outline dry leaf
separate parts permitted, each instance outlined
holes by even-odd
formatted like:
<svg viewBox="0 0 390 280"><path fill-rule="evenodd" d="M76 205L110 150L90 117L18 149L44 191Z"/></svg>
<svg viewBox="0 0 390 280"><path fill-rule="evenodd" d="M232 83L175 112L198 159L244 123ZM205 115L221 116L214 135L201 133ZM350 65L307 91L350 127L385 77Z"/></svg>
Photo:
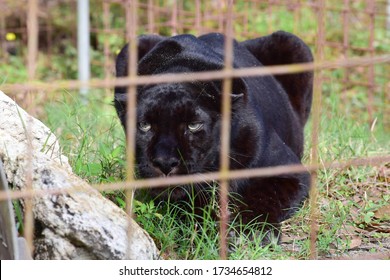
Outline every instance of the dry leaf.
<svg viewBox="0 0 390 280"><path fill-rule="evenodd" d="M370 231L372 231L384 233L390 233L390 222L383 222L379 223L372 223L368 225L367 225L366 229Z"/></svg>
<svg viewBox="0 0 390 280"><path fill-rule="evenodd" d="M352 236L351 242L349 246L349 249L352 249L358 247L362 244L362 241L360 237L356 236Z"/></svg>
<svg viewBox="0 0 390 280"><path fill-rule="evenodd" d="M280 242L285 244L292 243L295 241L303 240L309 238L306 236L292 236L284 234L282 234L281 237Z"/></svg>
<svg viewBox="0 0 390 280"><path fill-rule="evenodd" d="M382 207L381 208L374 212L374 217L381 220L390 220L390 205L386 205Z"/></svg>
<svg viewBox="0 0 390 280"><path fill-rule="evenodd" d="M389 167L385 166L383 166L379 167L377 178L382 181L385 182L390 182L390 165L389 163Z"/></svg>

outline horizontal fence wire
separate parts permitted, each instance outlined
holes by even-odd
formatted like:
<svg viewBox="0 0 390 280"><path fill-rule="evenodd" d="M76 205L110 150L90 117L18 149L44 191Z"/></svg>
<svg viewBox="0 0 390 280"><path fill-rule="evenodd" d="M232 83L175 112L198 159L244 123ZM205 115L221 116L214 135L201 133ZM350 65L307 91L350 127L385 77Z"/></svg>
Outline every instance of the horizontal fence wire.
<svg viewBox="0 0 390 280"><path fill-rule="evenodd" d="M193 183L210 182L220 180L230 180L248 178L273 176L277 175L293 173L298 173L307 171L311 172L324 169L345 169L349 167L367 166L368 165L373 167L381 165L390 161L390 155L383 155L385 156L364 157L340 161L324 162L320 164L306 165L288 165L271 167L236 170L231 170L227 173L215 172L189 175L173 176L165 178L139 179L129 182L123 182L99 184L92 185L95 190L103 191L122 190L128 188L136 189L141 188L153 188L163 186L177 185L189 183ZM54 195L80 192L80 189L76 186L64 189L56 188L45 190L13 190L8 193L0 192L0 200L4 200L8 198L13 199L36 197L42 197L48 195Z"/></svg>
<svg viewBox="0 0 390 280"><path fill-rule="evenodd" d="M188 73L150 75L137 76L136 79L126 77L113 79L113 78L102 80L97 79L87 82L75 80L58 80L52 83L48 83L36 81L19 84L10 84L4 83L1 88L5 91L52 91L62 89L78 89L82 87L97 88L112 88L116 86L137 85L164 84L162 83L185 82L192 81L195 79L201 81L214 80L226 78L233 78L245 76L247 77L297 73L308 71L325 70L329 70L343 68L350 68L360 66L364 67L372 65L385 64L390 63L390 54L372 57L357 57L349 59L340 59L332 61L328 61L309 63L304 63L283 65L243 68L227 70L207 71Z"/></svg>

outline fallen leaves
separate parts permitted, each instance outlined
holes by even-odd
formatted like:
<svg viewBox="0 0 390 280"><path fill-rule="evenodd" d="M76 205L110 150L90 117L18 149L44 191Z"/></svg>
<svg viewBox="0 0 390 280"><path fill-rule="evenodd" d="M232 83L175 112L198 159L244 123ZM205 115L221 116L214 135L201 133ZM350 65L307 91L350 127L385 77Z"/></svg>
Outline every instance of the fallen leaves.
<svg viewBox="0 0 390 280"><path fill-rule="evenodd" d="M386 253L390 252L390 162L381 166L369 168L360 174L358 169L345 170L333 171L335 176L328 177L326 187L319 197L319 206L321 213L317 222L321 229L317 241L318 246L322 241L322 248L326 248L323 244L328 244L327 249L323 249L323 256L334 258L343 254L360 254ZM298 245L309 239L309 228L300 228L295 225L302 224L311 224L306 215L303 217L294 218L283 226L283 235L281 241L283 245L292 250Z"/></svg>
<svg viewBox="0 0 390 280"><path fill-rule="evenodd" d="M376 219L383 220L390 220L390 204L388 205L386 205L380 208L376 211L374 212L374 216Z"/></svg>

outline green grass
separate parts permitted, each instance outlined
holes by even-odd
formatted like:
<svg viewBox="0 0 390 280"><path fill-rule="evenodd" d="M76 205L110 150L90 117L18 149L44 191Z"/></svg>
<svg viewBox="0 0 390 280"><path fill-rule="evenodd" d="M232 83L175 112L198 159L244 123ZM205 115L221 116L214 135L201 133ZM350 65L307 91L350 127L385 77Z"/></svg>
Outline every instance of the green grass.
<svg viewBox="0 0 390 280"><path fill-rule="evenodd" d="M97 183L112 182L117 180L124 179L123 166L124 165L125 143L124 134L113 109L111 96L104 96L104 91L97 90L91 93L87 101L79 99L78 93L64 92L62 98L54 102L50 102L45 108L47 116L47 124L61 140L63 150L68 157L75 172L82 177L87 178L90 183Z"/></svg>
<svg viewBox="0 0 390 280"><path fill-rule="evenodd" d="M60 139L63 151L68 157L76 173L91 183L100 183L120 181L124 180L125 150L124 134L112 105L112 94L101 91L92 91L86 104L78 97L78 93L64 92L59 100L48 103L45 107L47 116L44 121ZM333 254L341 254L348 250L357 232L351 235L344 232L346 228L362 229L374 221L374 213L390 201L389 185L383 185L378 176L378 168L366 166L341 169L323 168L319 170L317 187L319 192L319 234L317 242L318 253L322 256ZM147 200L135 202L136 221L152 236L164 257L176 259L217 259L219 252L218 225L211 217L212 206L204 211L205 221L202 225L197 222L193 209L185 210L173 204L158 205ZM334 92L326 92L325 86L321 120L321 131L319 141L319 157L321 162L333 162L368 156L389 154L390 141L383 126L378 123L372 131L366 120L365 111L358 115L345 113L352 109L347 107L340 109L341 97ZM309 257L309 208L307 204L291 220L284 223L283 227L286 234L292 237L293 252L281 246L262 247L258 233L253 241L244 235L236 234L241 240L230 254L230 259L252 259L263 258L280 259L293 258L304 259ZM124 192L106 192L105 195L121 207L125 207ZM311 138L311 119L306 130L306 149L305 162L309 162L309 153ZM368 189L382 188L383 192L379 197L366 196ZM358 201L356 197L362 197L364 201Z"/></svg>

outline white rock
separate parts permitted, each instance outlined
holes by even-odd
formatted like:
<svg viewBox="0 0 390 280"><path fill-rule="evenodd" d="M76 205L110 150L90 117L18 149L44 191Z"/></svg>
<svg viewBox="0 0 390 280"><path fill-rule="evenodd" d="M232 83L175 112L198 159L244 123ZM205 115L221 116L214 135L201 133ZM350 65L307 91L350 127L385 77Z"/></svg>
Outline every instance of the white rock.
<svg viewBox="0 0 390 280"><path fill-rule="evenodd" d="M30 116L5 94L0 91L0 158L3 162L8 181L17 188L22 189L26 188L27 176L32 168L32 187L36 190L78 188L81 192L74 192L64 195L49 195L33 198L33 208L34 218L41 227L37 227L41 232L36 233L34 258L41 259L125 259L127 248L127 227L129 219L125 212L123 211L80 178L73 174L67 158L62 153L57 139L49 129L40 121ZM131 219L132 234L130 241L130 259L157 259L159 254L154 242L147 233Z"/></svg>

